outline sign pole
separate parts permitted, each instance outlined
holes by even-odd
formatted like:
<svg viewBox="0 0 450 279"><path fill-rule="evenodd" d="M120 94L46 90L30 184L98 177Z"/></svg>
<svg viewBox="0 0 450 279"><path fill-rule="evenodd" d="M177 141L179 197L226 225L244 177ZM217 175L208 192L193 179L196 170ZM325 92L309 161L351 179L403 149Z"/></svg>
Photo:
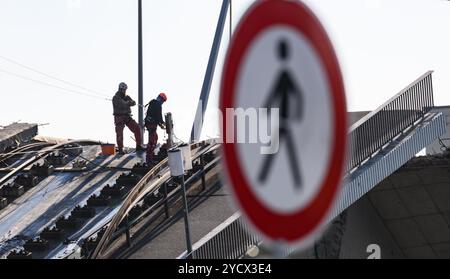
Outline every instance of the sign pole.
<svg viewBox="0 0 450 279"><path fill-rule="evenodd" d="M188 170L192 168L191 164L184 159L184 155L189 155L189 161L190 159L190 146L186 146L189 150L184 150L185 154L183 154L183 149L175 148L169 149L168 154L168 160L170 172L171 176L175 179L175 181L181 184L183 204L185 231L187 250L189 257L191 257L192 250L192 246L191 242L189 221L188 214L189 214L188 207L185 184L184 175L185 170Z"/></svg>
<svg viewBox="0 0 450 279"><path fill-rule="evenodd" d="M192 251L192 246L190 232L189 220L188 216L189 212L188 211L188 207L186 191L184 176L183 174L182 176L178 178L180 179L181 183L183 197L184 213L185 234L186 235L187 251L190 259Z"/></svg>

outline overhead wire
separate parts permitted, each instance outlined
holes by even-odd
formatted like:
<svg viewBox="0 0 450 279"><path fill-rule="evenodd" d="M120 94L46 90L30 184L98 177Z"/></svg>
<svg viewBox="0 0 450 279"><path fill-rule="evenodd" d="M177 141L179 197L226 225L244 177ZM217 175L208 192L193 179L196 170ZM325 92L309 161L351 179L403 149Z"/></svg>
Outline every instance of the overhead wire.
<svg viewBox="0 0 450 279"><path fill-rule="evenodd" d="M180 142L182 143L180 144L184 144L187 142L185 142L176 136L176 135L173 131L172 135L173 133L174 138Z"/></svg>
<svg viewBox="0 0 450 279"><path fill-rule="evenodd" d="M75 94L82 95L93 98L100 99L108 101L109 101L113 100L108 98L94 95L71 89L70 89L56 85L42 81L25 76L15 73L0 69L0 72L22 79L34 82L43 85L61 90Z"/></svg>
<svg viewBox="0 0 450 279"><path fill-rule="evenodd" d="M0 68L0 72L25 80L27 80L33 82L50 87L51 87L71 93L81 95L88 97L94 98L110 102L113 99L105 96L107 95L103 95L87 93L63 87L46 82L15 73L5 70ZM139 108L140 107L146 108L148 105L148 103L144 105L136 104Z"/></svg>
<svg viewBox="0 0 450 279"><path fill-rule="evenodd" d="M23 79L27 80L44 85L56 88L61 90L68 91L71 93L77 94L108 101L112 101L109 95L74 83L54 76L32 67L25 65L10 58L0 55L0 58L11 63L33 72L37 73L46 77L76 88L83 90L91 93L87 93L76 90L66 88L56 85L39 80L0 69L1 72ZM144 105L137 104L138 107L146 108L148 105L148 103Z"/></svg>
<svg viewBox="0 0 450 279"><path fill-rule="evenodd" d="M72 93L94 98L101 99L108 101L112 101L108 94L105 94L98 91L74 83L57 77L44 72L33 67L28 66L13 59L0 55L0 58L13 64L46 77L71 86L85 91L90 93L90 94L66 88L56 85L38 80L25 76L14 73L1 69L0 68L0 72L20 78L26 80L31 81L43 85L66 91ZM230 10L229 31L230 41L232 34L232 0L230 0ZM143 105L138 104L138 106L146 108L149 104Z"/></svg>
<svg viewBox="0 0 450 279"><path fill-rule="evenodd" d="M46 73L42 71L36 69L29 66L25 65L10 58L0 55L0 58L11 63L21 67L49 78L64 83L73 87L75 87L99 96L100 97L109 97L109 95L102 93L98 91L87 88L88 87L81 86L72 82L65 80L62 79Z"/></svg>

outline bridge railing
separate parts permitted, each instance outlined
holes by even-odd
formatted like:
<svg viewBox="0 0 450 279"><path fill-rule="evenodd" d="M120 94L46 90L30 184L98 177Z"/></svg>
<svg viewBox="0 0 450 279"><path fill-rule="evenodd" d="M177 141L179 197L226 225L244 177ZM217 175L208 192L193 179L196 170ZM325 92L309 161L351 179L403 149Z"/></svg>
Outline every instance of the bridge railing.
<svg viewBox="0 0 450 279"><path fill-rule="evenodd" d="M368 114L351 126L348 136L348 140L350 144L350 150L347 161L345 171L347 173L359 166L387 144L401 134L408 128L412 126L428 112L434 105L432 83L432 71L429 71L420 77L386 102L376 110Z"/></svg>
<svg viewBox="0 0 450 279"><path fill-rule="evenodd" d="M248 226L242 219L240 213L236 213L221 224L212 231L193 246L193 251L189 254L185 252L177 258L204 259L234 259L239 258L246 254L246 253L250 247L260 244L261 239L258 235L250 233Z"/></svg>

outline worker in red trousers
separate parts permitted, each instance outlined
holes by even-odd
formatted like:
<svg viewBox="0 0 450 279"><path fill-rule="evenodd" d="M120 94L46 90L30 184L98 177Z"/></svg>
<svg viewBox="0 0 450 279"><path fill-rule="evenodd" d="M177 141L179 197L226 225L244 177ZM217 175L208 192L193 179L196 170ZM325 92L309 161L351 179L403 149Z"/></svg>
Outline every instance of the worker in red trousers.
<svg viewBox="0 0 450 279"><path fill-rule="evenodd" d="M145 149L142 147L141 136L141 131L139 126L133 118L132 119L131 107L136 105L136 103L131 97L126 94L126 91L128 87L126 83L122 82L119 85L118 91L112 99L114 115L114 119L118 151L119 155L124 153L123 148L123 130L126 125L134 134L136 142L136 151L142 151Z"/></svg>

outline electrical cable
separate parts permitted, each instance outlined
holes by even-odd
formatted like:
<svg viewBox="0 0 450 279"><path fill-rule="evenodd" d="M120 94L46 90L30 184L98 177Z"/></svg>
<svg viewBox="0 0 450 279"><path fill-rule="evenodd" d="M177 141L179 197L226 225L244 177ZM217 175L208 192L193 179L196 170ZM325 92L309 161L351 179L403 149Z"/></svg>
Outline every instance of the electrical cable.
<svg viewBox="0 0 450 279"><path fill-rule="evenodd" d="M62 90L69 91L72 93L80 94L86 96L101 99L108 101L112 101L109 95L80 85L74 83L54 76L41 71L18 62L14 60L4 56L0 55L0 58L9 62L16 65L39 74L57 81L83 90L91 93L90 94L82 92L75 90L65 88L55 85L37 80L0 69L4 73L35 82L48 86L54 87ZM139 107L146 108L149 104L143 105L136 104Z"/></svg>
<svg viewBox="0 0 450 279"><path fill-rule="evenodd" d="M172 133L175 139L182 143L183 144L187 143L177 137L175 133L173 131Z"/></svg>
<svg viewBox="0 0 450 279"><path fill-rule="evenodd" d="M39 74L55 80L66 84L92 93L100 96L101 97L109 97L109 95L87 88L83 86L78 85L72 82L67 81L56 77L31 67L27 66L12 59L0 55L0 58L5 60L11 63L21 67Z"/></svg>
<svg viewBox="0 0 450 279"><path fill-rule="evenodd" d="M72 93L86 96L88 97L100 99L108 101L112 101L112 99L105 98L90 94L62 87L49 83L38 80L21 75L14 73L1 69L0 70L0 71L9 75L15 76L15 77L30 81L43 85L55 88L66 91Z"/></svg>

